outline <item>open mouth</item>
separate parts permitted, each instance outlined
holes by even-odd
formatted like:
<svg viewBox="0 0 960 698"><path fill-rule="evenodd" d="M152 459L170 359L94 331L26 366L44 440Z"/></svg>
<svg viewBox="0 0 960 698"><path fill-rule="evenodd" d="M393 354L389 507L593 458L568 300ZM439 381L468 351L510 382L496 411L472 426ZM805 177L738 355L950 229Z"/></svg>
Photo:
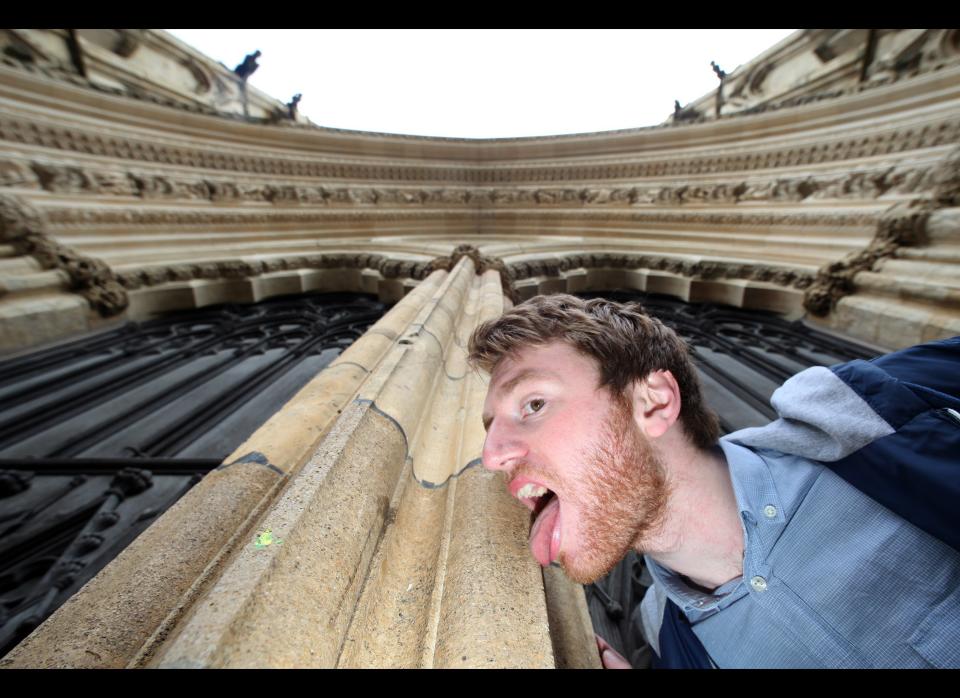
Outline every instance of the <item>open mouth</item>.
<svg viewBox="0 0 960 698"><path fill-rule="evenodd" d="M540 514L548 505L551 500L557 496L552 490L547 489L546 493L535 498L532 511L531 512L531 517L530 522L532 526Z"/></svg>
<svg viewBox="0 0 960 698"><path fill-rule="evenodd" d="M532 522L552 497L556 496L554 492L545 486L535 482L527 481L523 486L516 490L514 495L526 506L530 509L533 514Z"/></svg>
<svg viewBox="0 0 960 698"><path fill-rule="evenodd" d="M526 482L523 486L516 490L515 494L531 511L531 526L529 536L529 543L532 554L541 566L546 567L558 557L560 545L560 499L553 491L538 483Z"/></svg>

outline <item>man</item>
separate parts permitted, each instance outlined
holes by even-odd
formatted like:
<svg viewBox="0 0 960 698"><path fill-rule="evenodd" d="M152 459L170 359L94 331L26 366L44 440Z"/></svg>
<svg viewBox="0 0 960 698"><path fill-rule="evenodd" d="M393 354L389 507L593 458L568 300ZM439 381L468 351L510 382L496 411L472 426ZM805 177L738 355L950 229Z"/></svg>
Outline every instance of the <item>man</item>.
<svg viewBox="0 0 960 698"><path fill-rule="evenodd" d="M960 459L960 391L942 391L901 381L869 362L849 362L846 375L820 367L803 372L786 383L771 400L784 417L765 428L742 430L719 441L716 417L706 408L687 347L675 334L636 305L555 295L535 297L476 329L470 343L470 362L491 374L484 410L484 467L505 473L510 492L532 511L530 550L541 566L557 562L574 581L587 584L608 573L631 548L643 554L655 583L643 600L644 634L663 666L757 667L960 666L960 560L953 535L956 513L936 517L917 505L927 494L902 497L906 461L921 460L921 478L932 472L930 483L959 481L941 474ZM957 383L960 372L960 338L919 348L941 382ZM879 459L878 473L889 467L889 480L857 482L861 461ZM916 378L910 351L875 360ZM920 450L892 465L890 456L906 439ZM625 663L600 639L605 667ZM886 507L862 491L878 492ZM939 497L955 485L934 489Z"/></svg>

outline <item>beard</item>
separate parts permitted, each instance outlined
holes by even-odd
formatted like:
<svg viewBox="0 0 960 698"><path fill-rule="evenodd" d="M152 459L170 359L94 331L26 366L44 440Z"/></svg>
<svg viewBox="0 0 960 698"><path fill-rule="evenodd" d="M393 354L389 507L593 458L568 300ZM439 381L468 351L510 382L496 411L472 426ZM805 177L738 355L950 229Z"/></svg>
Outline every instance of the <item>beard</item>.
<svg viewBox="0 0 960 698"><path fill-rule="evenodd" d="M585 466L579 473L575 484L580 512L577 536L581 546L573 557L561 553L559 560L568 576L579 584L591 583L608 574L631 549L642 547L643 540L658 529L665 517L669 496L665 468L634 420L631 403L621 395L615 395L604 428L596 442L584 449L580 457Z"/></svg>

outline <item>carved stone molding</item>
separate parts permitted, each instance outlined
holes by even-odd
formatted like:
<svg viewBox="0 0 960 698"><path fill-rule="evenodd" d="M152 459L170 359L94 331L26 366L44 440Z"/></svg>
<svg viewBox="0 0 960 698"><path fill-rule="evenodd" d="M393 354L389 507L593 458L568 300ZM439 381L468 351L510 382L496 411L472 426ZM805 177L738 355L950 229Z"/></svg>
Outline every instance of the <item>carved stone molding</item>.
<svg viewBox="0 0 960 698"><path fill-rule="evenodd" d="M54 225L174 225L179 226L250 225L290 223L303 225L361 221L411 221L496 220L502 216L512 221L529 215L540 221L552 220L561 221L580 220L594 222L634 222L638 224L699 224L711 226L773 226L838 227L874 225L879 214L854 210L842 213L808 212L753 212L671 211L603 210L576 212L561 210L553 212L482 210L449 211L439 210L413 211L384 211L356 209L336 211L315 210L264 210L243 212L235 211L183 210L177 209L151 210L112 207L108 209L52 208L46 211L47 220Z"/></svg>
<svg viewBox="0 0 960 698"><path fill-rule="evenodd" d="M866 81L851 84L855 77L840 67L833 76L813 81L819 84L812 93L810 84L799 94L787 97L769 95L764 88L768 76L782 63L789 71L791 62L802 73L804 69L799 67L804 52L810 48L822 64L839 59L837 63L849 65L851 60L862 64L865 50L861 40L850 41L850 30L812 30L821 34L805 46L797 43L787 46L777 55L762 61L752 61L736 71L730 79L731 93L724 99L724 105L733 109L725 109L720 119L735 119L741 116L779 110L859 94L909 78L931 73L957 63L957 29L925 31L913 41L887 52L883 59L875 60L865 72ZM705 95L691 105L702 106L708 101L709 95ZM892 35L904 30L882 30L883 34ZM791 81L790 93L796 89L797 81ZM830 34L840 34L840 45ZM708 115L700 121L710 120Z"/></svg>
<svg viewBox="0 0 960 698"><path fill-rule="evenodd" d="M6 114L0 117L0 139L26 144L147 163L159 163L272 176L310 177L335 180L438 181L466 184L484 184L595 179L600 180L634 179L695 174L699 175L834 162L936 146L960 141L960 118L904 128L900 131L830 139L793 146L723 155L709 154L670 159L586 165L554 164L535 167L513 166L486 168L441 166L429 167L400 164L366 164L263 157L259 155L225 152L221 149L175 145L79 128L54 125Z"/></svg>
<svg viewBox="0 0 960 698"><path fill-rule="evenodd" d="M513 282L539 276L556 277L569 270L611 268L660 270L690 278L707 280L722 279L755 280L798 289L807 289L814 281L814 276L799 271L762 264L726 262L722 260L694 261L665 256L622 253L578 253L518 262L506 263L500 258L485 255L472 245L459 245L450 255L438 257L428 262L391 259L381 254L341 253L310 255L296 255L253 262L230 261L158 266L118 274L117 279L127 290L195 279L241 279L284 270L315 269L370 269L378 271L386 278L407 278L421 280L437 269L451 270L463 256L471 257L478 275L492 268L499 272L503 291L515 304L521 301Z"/></svg>
<svg viewBox="0 0 960 698"><path fill-rule="evenodd" d="M838 301L856 290L854 279L859 272L871 270L879 260L894 256L899 247L921 245L926 243L926 224L935 206L926 200L915 200L910 202L893 206L879 219L875 237L865 249L848 255L843 259L820 269L814 282L805 292L804 307L814 315L825 316L835 308Z"/></svg>
<svg viewBox="0 0 960 698"><path fill-rule="evenodd" d="M136 196L146 199L270 202L277 206L300 205L320 205L326 207L383 207L398 206L481 208L504 207L546 207L625 208L652 205L726 204L759 201L796 202L808 199L873 199L888 193L906 194L933 187L934 171L928 167L888 167L882 171L871 170L824 176L780 177L757 181L737 180L729 182L690 183L662 186L551 188L458 188L440 187L413 189L358 186L338 187L271 182L254 183L235 180L188 178L131 171L106 170L32 160L28 169L22 162L0 160L0 186L22 186L37 182L46 190L57 193L83 193L94 195ZM936 173L947 184L956 178L955 170L941 166Z"/></svg>
<svg viewBox="0 0 960 698"><path fill-rule="evenodd" d="M36 208L16 197L0 193L0 240L12 243L17 254L33 256L44 269L59 269L67 273L71 283L70 288L81 295L105 317L120 313L127 307L128 299L125 291L110 268L101 261L80 254L46 236L44 217Z"/></svg>
<svg viewBox="0 0 960 698"><path fill-rule="evenodd" d="M927 244L926 226L931 213L938 208L960 204L960 145L948 153L926 177L928 187L932 189L931 199L915 199L909 202L893 206L878 219L875 237L867 247L819 270L816 281L805 293L804 307L814 315L826 316L833 310L840 299L855 292L856 288L854 280L859 272L872 270L878 261L894 256L901 246L915 246Z"/></svg>
<svg viewBox="0 0 960 698"><path fill-rule="evenodd" d="M588 269L605 268L639 269L664 271L690 278L707 280L720 279L736 279L761 281L804 290L815 281L812 275L793 270L774 267L766 264L749 264L712 260L691 261L666 256L600 252L564 255L556 257L508 263L508 272L512 280L520 280L539 276L558 277L563 272L580 268Z"/></svg>
<svg viewBox="0 0 960 698"><path fill-rule="evenodd" d="M431 263L392 259L380 254L354 253L331 253L310 255L294 255L251 262L243 261L225 261L153 266L138 270L118 273L116 278L124 288L131 289L164 284L170 282L198 279L237 279L250 278L277 271L307 269L371 269L380 272L384 278L407 278L422 280L433 270Z"/></svg>

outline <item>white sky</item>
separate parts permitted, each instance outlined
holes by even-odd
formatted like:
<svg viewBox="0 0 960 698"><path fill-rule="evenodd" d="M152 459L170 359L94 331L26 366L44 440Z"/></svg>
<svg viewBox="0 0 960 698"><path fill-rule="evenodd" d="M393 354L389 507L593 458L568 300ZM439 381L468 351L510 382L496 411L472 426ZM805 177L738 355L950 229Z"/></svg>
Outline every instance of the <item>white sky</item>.
<svg viewBox="0 0 960 698"><path fill-rule="evenodd" d="M715 89L719 83L709 64L714 59L728 74L795 30L439 30L323 30L178 29L166 30L232 70L249 53L261 49L260 66L249 83L285 103L297 92L304 94L298 109L319 126L381 132L466 138L494 138L564 134L631 128L661 124L673 111L674 98L684 105Z"/></svg>

